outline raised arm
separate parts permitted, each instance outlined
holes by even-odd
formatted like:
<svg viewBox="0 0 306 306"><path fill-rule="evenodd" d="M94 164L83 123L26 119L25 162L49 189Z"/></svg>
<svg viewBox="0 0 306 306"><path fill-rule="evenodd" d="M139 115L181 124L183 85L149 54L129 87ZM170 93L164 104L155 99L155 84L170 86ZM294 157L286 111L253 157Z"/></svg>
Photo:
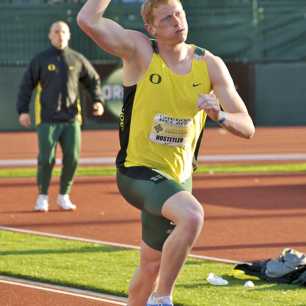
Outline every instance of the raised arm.
<svg viewBox="0 0 306 306"><path fill-rule="evenodd" d="M142 35L142 33L124 29L122 26L110 19L103 17L104 13L111 1L112 0L88 0L81 9L77 17L77 21L81 29L89 36L104 50L109 53L124 59L127 60L134 56L136 51L137 37Z"/></svg>
<svg viewBox="0 0 306 306"><path fill-rule="evenodd" d="M213 93L206 95L201 95L198 102L198 106L205 111L211 119L217 122L231 133L244 138L252 138L255 132L255 128L251 118L243 101L236 90L234 83L226 66L222 59L208 52L204 57L207 63L210 77L212 83ZM223 110L219 109L221 104Z"/></svg>

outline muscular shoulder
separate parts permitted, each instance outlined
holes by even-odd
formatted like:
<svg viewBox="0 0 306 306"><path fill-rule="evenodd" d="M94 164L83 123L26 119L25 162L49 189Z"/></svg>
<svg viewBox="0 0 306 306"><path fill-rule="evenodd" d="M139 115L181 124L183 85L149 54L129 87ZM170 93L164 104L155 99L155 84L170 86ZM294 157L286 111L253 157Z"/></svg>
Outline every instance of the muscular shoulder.
<svg viewBox="0 0 306 306"><path fill-rule="evenodd" d="M147 35L139 31L135 30L126 30L127 34L128 32L129 37L130 37L136 40L136 41L141 40L149 40L149 39Z"/></svg>
<svg viewBox="0 0 306 306"><path fill-rule="evenodd" d="M131 54L131 58L126 60L128 61L130 60L132 61L144 58L148 55L151 56L152 52L152 47L150 39L148 36L141 32L132 30L127 30L129 36L134 42L135 43L134 50L133 54Z"/></svg>
<svg viewBox="0 0 306 306"><path fill-rule="evenodd" d="M129 86L137 83L139 79L143 76L149 65L150 64L153 52L151 41L148 36L142 33L135 31L129 31L131 36L135 42L135 48L133 53L127 58L123 60L124 84Z"/></svg>
<svg viewBox="0 0 306 306"><path fill-rule="evenodd" d="M207 50L206 49L204 57L203 58L207 63L210 68L214 69L218 69L219 67L224 65L224 61L218 56L215 55L211 52Z"/></svg>
<svg viewBox="0 0 306 306"><path fill-rule="evenodd" d="M202 59L206 61L210 77L213 83L216 83L225 78L228 78L228 71L226 66L224 62L220 57L215 55L209 51L206 51L204 57Z"/></svg>
<svg viewBox="0 0 306 306"><path fill-rule="evenodd" d="M195 56L202 60L212 69L214 69L224 65L224 63L222 59L214 54L208 50L195 45L190 45L193 46L194 52L193 50L194 55L192 56Z"/></svg>

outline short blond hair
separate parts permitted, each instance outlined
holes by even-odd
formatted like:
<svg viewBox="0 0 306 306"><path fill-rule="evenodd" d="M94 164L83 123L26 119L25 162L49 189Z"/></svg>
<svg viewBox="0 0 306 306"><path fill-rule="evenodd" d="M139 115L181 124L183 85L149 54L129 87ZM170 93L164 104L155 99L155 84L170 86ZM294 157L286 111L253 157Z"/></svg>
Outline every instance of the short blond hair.
<svg viewBox="0 0 306 306"><path fill-rule="evenodd" d="M141 7L141 15L145 24L153 24L154 18L153 14L153 10L163 4L166 4L170 2L172 0L144 0L144 1ZM180 3L182 2L179 0L175 0Z"/></svg>

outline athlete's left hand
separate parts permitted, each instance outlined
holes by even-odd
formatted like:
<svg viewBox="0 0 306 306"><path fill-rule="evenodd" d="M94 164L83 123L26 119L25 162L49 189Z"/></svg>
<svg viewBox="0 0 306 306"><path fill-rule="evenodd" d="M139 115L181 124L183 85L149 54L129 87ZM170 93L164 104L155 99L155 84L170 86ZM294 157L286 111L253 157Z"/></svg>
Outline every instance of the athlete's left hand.
<svg viewBox="0 0 306 306"><path fill-rule="evenodd" d="M93 106L93 115L96 116L102 116L104 112L104 108L101 102L99 101L98 101L94 103Z"/></svg>
<svg viewBox="0 0 306 306"><path fill-rule="evenodd" d="M197 103L198 108L205 111L210 118L215 121L219 120L218 119L218 115L221 109L220 106L219 102L217 98L213 92L212 91L208 94L200 94Z"/></svg>

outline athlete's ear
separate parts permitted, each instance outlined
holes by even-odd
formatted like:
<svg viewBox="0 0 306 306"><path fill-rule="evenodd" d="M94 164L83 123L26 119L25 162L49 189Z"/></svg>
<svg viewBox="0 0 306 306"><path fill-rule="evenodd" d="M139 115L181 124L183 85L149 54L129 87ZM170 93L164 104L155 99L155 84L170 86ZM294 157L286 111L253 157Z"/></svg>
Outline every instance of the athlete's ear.
<svg viewBox="0 0 306 306"><path fill-rule="evenodd" d="M144 23L146 24L144 25L146 30L151 36L155 36L156 32L156 28L152 25L148 23Z"/></svg>

